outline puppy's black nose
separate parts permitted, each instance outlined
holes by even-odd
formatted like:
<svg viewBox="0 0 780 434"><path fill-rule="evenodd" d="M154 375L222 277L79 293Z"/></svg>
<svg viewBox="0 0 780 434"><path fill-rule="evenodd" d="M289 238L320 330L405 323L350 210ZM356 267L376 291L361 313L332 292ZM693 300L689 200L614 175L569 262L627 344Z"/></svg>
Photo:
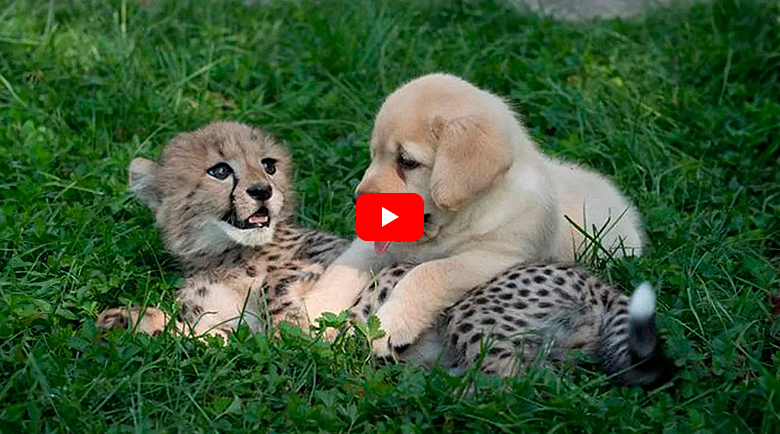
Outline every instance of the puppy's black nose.
<svg viewBox="0 0 780 434"><path fill-rule="evenodd" d="M355 205L360 195L364 193L355 193L353 197L353 202Z"/></svg>
<svg viewBox="0 0 780 434"><path fill-rule="evenodd" d="M249 187L246 191L249 196L257 200L262 201L268 200L272 195L272 189L270 185L255 184Z"/></svg>

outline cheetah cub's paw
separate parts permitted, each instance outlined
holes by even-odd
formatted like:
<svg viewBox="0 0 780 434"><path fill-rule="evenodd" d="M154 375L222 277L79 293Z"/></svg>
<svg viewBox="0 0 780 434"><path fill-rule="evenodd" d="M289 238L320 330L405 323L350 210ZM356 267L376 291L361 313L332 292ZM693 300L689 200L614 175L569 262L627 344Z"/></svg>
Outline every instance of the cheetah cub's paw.
<svg viewBox="0 0 780 434"><path fill-rule="evenodd" d="M160 335L164 329L168 321L168 316L159 309L150 307L143 312L143 316L140 308L114 308L103 311L98 317L96 323L99 328L106 329L131 329L135 328L135 331L155 336Z"/></svg>
<svg viewBox="0 0 780 434"><path fill-rule="evenodd" d="M270 274L267 279L269 287L269 298L268 305L273 325L277 325L281 322L289 322L307 330L310 324L303 300L304 295L309 292L324 271L324 267L318 264L307 264L300 269L282 274Z"/></svg>

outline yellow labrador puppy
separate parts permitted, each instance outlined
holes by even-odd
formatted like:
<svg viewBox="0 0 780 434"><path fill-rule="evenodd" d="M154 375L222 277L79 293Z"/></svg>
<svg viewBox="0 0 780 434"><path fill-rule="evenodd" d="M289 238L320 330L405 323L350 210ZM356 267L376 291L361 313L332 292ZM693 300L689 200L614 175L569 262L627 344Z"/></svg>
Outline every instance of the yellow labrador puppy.
<svg viewBox="0 0 780 434"><path fill-rule="evenodd" d="M596 228L604 251L616 256L641 254L642 230L639 216L626 198L603 176L575 165L557 161L542 154L512 110L502 99L453 75L431 74L414 80L389 95L377 115L370 145L372 161L355 193L418 193L425 201L425 233L415 242L367 242L357 239L323 276L304 301L310 320L326 311L339 312L351 306L359 292L372 278L372 271L390 262L410 261L419 264L403 278L377 313L387 336L375 342L374 352L381 356L409 345L434 324L442 310L458 301L466 291L489 280L512 264L539 260L572 261L588 240L566 220L566 215L581 228Z"/></svg>

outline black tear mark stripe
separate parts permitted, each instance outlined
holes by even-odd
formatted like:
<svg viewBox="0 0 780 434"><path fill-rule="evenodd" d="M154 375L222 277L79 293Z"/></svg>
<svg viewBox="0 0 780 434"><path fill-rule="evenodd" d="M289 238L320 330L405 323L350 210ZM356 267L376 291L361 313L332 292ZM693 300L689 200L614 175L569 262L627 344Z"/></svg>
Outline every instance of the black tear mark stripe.
<svg viewBox="0 0 780 434"><path fill-rule="evenodd" d="M237 176L233 170L233 185L231 191L229 195L229 208L227 212L223 215L222 220L230 224L235 226L238 222L238 217L235 204L235 191L238 185L239 181Z"/></svg>
<svg viewBox="0 0 780 434"><path fill-rule="evenodd" d="M235 200L234 195L234 193L237 187L239 182L239 178L238 177L235 173L235 171L233 171L233 186L230 193L231 203Z"/></svg>

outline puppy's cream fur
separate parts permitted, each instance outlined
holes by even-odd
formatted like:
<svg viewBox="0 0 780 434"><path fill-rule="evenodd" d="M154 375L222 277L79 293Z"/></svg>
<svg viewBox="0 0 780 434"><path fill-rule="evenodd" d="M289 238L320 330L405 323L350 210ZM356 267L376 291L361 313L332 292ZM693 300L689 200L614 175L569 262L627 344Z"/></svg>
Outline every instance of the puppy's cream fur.
<svg viewBox="0 0 780 434"><path fill-rule="evenodd" d="M566 216L584 229L608 230L599 234L601 246L613 256L640 255L642 247L640 219L628 200L603 176L575 165L557 161L542 154L514 113L502 99L452 75L432 74L413 80L389 95L377 115L371 141L372 160L356 193L417 193L424 199L427 218L424 236L416 242L394 242L381 260L372 251L372 243L357 239L326 273L305 301L311 320L326 311L338 312L349 307L374 270L390 261L412 261L419 264L401 282L377 314L387 335L374 346L377 354L388 354L390 347L411 344L431 325L440 312L460 299L466 290L484 282L512 264L537 260L572 261L587 242L586 238L566 220Z"/></svg>

